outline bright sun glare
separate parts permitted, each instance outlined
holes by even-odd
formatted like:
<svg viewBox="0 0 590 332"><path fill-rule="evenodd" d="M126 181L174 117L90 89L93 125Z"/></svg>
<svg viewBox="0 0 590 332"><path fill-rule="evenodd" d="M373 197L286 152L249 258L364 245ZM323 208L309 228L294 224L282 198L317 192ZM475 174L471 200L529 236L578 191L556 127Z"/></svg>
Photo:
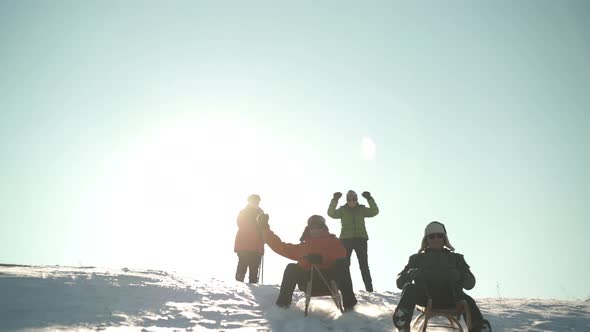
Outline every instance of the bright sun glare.
<svg viewBox="0 0 590 332"><path fill-rule="evenodd" d="M363 159L366 160L374 160L376 155L376 145L374 141L371 137L366 136L362 138L361 145L361 154Z"/></svg>
<svg viewBox="0 0 590 332"><path fill-rule="evenodd" d="M114 180L109 206L104 221L117 229L114 241L123 244L119 250L110 254L115 260L138 261L142 264L167 264L172 269L186 264L187 258L212 267L222 259L233 259L233 243L236 229L235 219L240 209L244 207L247 195L254 192L280 197L285 189L296 190L304 185L305 181L297 171L294 163L258 131L244 124L220 119L209 119L205 121L185 121L154 134L126 160L121 170ZM272 203L276 208L287 210L287 203L283 206L279 203Z"/></svg>

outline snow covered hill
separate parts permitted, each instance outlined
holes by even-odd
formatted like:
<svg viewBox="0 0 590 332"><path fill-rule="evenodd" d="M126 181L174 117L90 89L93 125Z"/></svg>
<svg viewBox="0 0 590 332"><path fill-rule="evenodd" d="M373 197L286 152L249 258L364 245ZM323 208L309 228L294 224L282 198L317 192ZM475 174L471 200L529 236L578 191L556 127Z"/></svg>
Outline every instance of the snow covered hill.
<svg viewBox="0 0 590 332"><path fill-rule="evenodd" d="M357 291L359 304L354 312L339 314L329 299L313 298L310 317L304 318L302 293L296 292L293 306L287 310L275 307L274 302L278 293L278 285L255 285L212 279L189 278L161 271L148 271L112 270L92 267L80 268L49 266L40 267L0 265L0 331L212 331L227 330L250 331L395 331L390 317L399 299L399 293ZM485 316L491 321L495 331L590 331L590 302L524 299L477 299ZM433 328L440 331L444 328Z"/></svg>

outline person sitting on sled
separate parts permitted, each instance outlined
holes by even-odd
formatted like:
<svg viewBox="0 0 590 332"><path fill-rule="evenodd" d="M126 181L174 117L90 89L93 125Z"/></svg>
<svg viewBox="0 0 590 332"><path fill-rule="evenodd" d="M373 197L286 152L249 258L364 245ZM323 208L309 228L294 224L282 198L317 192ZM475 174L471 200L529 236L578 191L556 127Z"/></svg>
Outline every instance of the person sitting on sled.
<svg viewBox="0 0 590 332"><path fill-rule="evenodd" d="M454 295L454 300L466 300L471 314L472 322L470 331L491 331L491 327L488 321L484 319L473 298L463 292L463 288L469 290L475 286L475 278L462 254L454 253L454 247L450 244L445 227L441 222L433 221L426 226L419 253L411 256L407 265L398 275L396 283L398 288L403 290L400 301L393 314L394 325L401 331L410 331L410 324L416 304L426 306L428 295L444 292L439 289L426 288L426 285L438 285L442 288L450 289Z"/></svg>
<svg viewBox="0 0 590 332"><path fill-rule="evenodd" d="M278 254L287 258L298 261L295 263L291 263L286 266L283 277L278 298L276 303L279 307L288 308L292 301L292 296L296 286L303 289L311 275L310 271L312 263L317 265L328 280L335 280L342 295L343 306L345 311L351 310L358 303L352 288L349 269L346 257L346 251L340 240L335 235L330 234L324 218L318 215L313 215L308 219L307 224L301 238L301 243L297 244L284 243L278 236L271 231L268 222L269 218L268 214L261 214L258 218L259 225L262 230L263 237L267 245Z"/></svg>

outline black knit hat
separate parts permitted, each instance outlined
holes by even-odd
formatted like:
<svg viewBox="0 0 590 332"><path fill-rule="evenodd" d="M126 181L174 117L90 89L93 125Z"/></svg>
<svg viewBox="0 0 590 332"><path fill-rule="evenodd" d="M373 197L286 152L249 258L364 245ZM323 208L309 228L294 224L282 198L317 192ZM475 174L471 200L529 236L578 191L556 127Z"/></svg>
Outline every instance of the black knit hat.
<svg viewBox="0 0 590 332"><path fill-rule="evenodd" d="M311 215L313 216L309 217L307 222L308 226L322 226L322 228L327 228L325 218L319 215Z"/></svg>
<svg viewBox="0 0 590 332"><path fill-rule="evenodd" d="M300 238L300 241L304 241L308 236L310 227L318 227L328 230L328 228L325 222L325 218L319 215L311 215L313 216L309 217L307 222L308 226L306 226Z"/></svg>

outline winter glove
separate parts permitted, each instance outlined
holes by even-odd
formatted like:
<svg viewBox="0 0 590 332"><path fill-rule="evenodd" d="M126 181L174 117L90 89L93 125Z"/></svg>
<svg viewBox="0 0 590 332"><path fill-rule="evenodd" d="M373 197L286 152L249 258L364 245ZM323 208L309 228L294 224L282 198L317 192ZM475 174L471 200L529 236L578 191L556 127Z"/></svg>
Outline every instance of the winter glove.
<svg viewBox="0 0 590 332"><path fill-rule="evenodd" d="M269 229L269 222L268 224L269 219L269 215L264 213L260 214L259 214L257 218L258 226L259 228L264 230Z"/></svg>
<svg viewBox="0 0 590 332"><path fill-rule="evenodd" d="M468 290L472 289L475 285L476 280L472 273L468 270L465 271L464 270L460 281L460 285L464 288Z"/></svg>
<svg viewBox="0 0 590 332"><path fill-rule="evenodd" d="M322 262L322 255L320 254L308 254L308 255L303 257L311 264L321 264Z"/></svg>
<svg viewBox="0 0 590 332"><path fill-rule="evenodd" d="M336 192L333 194L333 198L338 200L339 199L342 197L342 193L340 192Z"/></svg>
<svg viewBox="0 0 590 332"><path fill-rule="evenodd" d="M362 195L365 199L369 199L372 198L370 192L366 191L365 190L362 194Z"/></svg>

